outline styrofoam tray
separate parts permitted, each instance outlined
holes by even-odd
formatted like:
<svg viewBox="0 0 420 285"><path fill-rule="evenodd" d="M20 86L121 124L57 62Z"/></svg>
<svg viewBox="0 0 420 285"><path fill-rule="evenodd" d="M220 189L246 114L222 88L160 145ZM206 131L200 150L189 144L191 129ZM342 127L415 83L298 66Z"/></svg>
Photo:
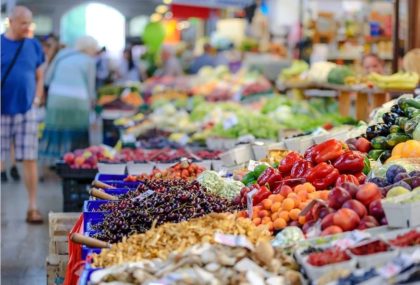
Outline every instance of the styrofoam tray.
<svg viewBox="0 0 420 285"><path fill-rule="evenodd" d="M309 136L303 136L294 138L286 139L284 141L285 144L287 149L290 150L296 151L302 153L303 153L310 147L314 144L313 138L310 134Z"/></svg>
<svg viewBox="0 0 420 285"><path fill-rule="evenodd" d="M250 144L243 144L245 145L240 145L233 149L221 154L220 157L223 162L224 166L232 166L241 164L247 162L253 158L252 150Z"/></svg>
<svg viewBox="0 0 420 285"><path fill-rule="evenodd" d="M415 227L417 228L412 228L396 230L390 232L384 233L383 233L379 236L384 240L388 242L390 240L394 239L398 236L406 233L410 231L415 230L418 232L420 232L420 227ZM400 252L410 254L419 249L420 249L420 245L415 246L401 247L393 245L392 245L394 248L399 250Z"/></svg>
<svg viewBox="0 0 420 285"><path fill-rule="evenodd" d="M210 150L220 150L224 149L224 146L223 139L219 138L212 137L208 138L207 137L206 142L207 148Z"/></svg>
<svg viewBox="0 0 420 285"><path fill-rule="evenodd" d="M110 174L121 175L125 174L126 164L124 163L98 163L98 169L99 173L104 174Z"/></svg>
<svg viewBox="0 0 420 285"><path fill-rule="evenodd" d="M220 160L212 160L211 163L212 167L211 169L215 171L219 171L223 166L223 161L219 159Z"/></svg>
<svg viewBox="0 0 420 285"><path fill-rule="evenodd" d="M403 204L393 203L382 200L382 204L389 226L394 227L402 228L407 227L416 227L420 225L420 219L417 217L420 217L420 202L416 202L407 204ZM400 199L404 199L405 194L395 198L397 202Z"/></svg>
<svg viewBox="0 0 420 285"><path fill-rule="evenodd" d="M207 170L211 170L212 164L212 160L205 160L197 162L196 163L196 164L206 169Z"/></svg>
<svg viewBox="0 0 420 285"><path fill-rule="evenodd" d="M266 157L268 153L268 148L270 147L266 144L261 145L255 144L252 145L253 156L254 160L259 160Z"/></svg>
<svg viewBox="0 0 420 285"><path fill-rule="evenodd" d="M156 165L154 162L142 163L138 163L131 161L127 163L127 171L129 175L138 175L144 173L150 174Z"/></svg>
<svg viewBox="0 0 420 285"><path fill-rule="evenodd" d="M317 280L324 275L329 272L340 269L348 269L349 271L353 271L356 267L357 264L355 259L351 258L350 260L323 266L314 266L310 265L307 261L307 257L304 258L303 267L304 269L309 278L313 280Z"/></svg>
<svg viewBox="0 0 420 285"><path fill-rule="evenodd" d="M353 256L357 263L360 268L365 268L378 267L382 266L391 260L398 255L398 250L393 250L367 255L358 255L352 254L349 249L349 254Z"/></svg>

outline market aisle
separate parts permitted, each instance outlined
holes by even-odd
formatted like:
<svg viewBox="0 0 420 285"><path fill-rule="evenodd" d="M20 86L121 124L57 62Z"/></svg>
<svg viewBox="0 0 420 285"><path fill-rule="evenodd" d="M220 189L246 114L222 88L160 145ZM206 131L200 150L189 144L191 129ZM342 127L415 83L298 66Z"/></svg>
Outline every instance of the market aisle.
<svg viewBox="0 0 420 285"><path fill-rule="evenodd" d="M40 209L45 218L45 223L40 226L29 225L24 222L27 204L26 193L23 182L16 183L12 182L2 184L1 191L1 213L2 217L1 230L2 238L1 251L1 284L8 284L18 285L31 284L46 284L46 277L45 260L48 253L48 221L47 219L49 211L61 211L62 205L62 198L60 182L58 178L54 177L49 177L45 182L39 184L39 203Z"/></svg>

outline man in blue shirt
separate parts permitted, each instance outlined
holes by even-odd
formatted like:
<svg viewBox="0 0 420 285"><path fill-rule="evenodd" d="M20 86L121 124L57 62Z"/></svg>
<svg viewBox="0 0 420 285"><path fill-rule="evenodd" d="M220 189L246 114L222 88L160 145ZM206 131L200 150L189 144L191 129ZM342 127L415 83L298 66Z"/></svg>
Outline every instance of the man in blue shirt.
<svg viewBox="0 0 420 285"><path fill-rule="evenodd" d="M198 57L194 59L191 65L190 70L191 73L196 74L202 67L207 66L215 67L216 65L216 58L211 54L212 50L212 46L208 43L204 45L204 53Z"/></svg>
<svg viewBox="0 0 420 285"><path fill-rule="evenodd" d="M1 168L3 172L5 159L10 158L10 145L14 145L14 153L17 161L23 161L24 181L27 188L29 199L29 205L26 219L27 223L42 223L43 219L37 207L37 201L36 197L38 184L37 163L38 141L37 135L38 133L35 109L40 102L43 91L43 85L41 65L45 59L41 46L37 40L28 38L32 21L32 12L24 6L16 6L9 17L10 26L6 33L1 35Z"/></svg>

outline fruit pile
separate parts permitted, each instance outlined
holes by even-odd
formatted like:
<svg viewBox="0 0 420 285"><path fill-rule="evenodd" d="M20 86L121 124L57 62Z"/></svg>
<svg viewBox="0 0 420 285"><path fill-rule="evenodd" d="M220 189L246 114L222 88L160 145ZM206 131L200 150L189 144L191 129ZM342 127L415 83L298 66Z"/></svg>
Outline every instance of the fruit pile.
<svg viewBox="0 0 420 285"><path fill-rule="evenodd" d="M160 225L167 222L180 222L205 215L214 212L234 212L237 208L231 202L220 197L209 194L203 189L197 181L190 182L177 180L155 180L151 181L145 180L140 191L151 190L150 195L140 195L134 198L118 200L117 202L110 202L102 206L101 210L106 211L104 221L94 226L97 233L95 237L101 240L112 242L120 241L124 237L136 233L143 233L150 229L153 225Z"/></svg>
<svg viewBox="0 0 420 285"><path fill-rule="evenodd" d="M201 173L206 169L197 164L188 162L186 159L166 169L162 170L157 168L153 169L151 173L149 174L144 173L137 176L133 175L129 175L123 180L129 182L136 181L142 181L146 179L179 179L192 180L196 178Z"/></svg>
<svg viewBox="0 0 420 285"><path fill-rule="evenodd" d="M420 151L417 143L411 143L406 146L402 146L393 153L393 148L399 144L414 139L413 141L420 140L420 100L414 99L400 98L398 103L392 106L389 112L384 113L382 116L382 123L372 125L367 128L365 136L371 143L373 149L369 153L369 157L374 160L380 159L383 162L387 161L392 155L393 159L397 159L403 156L416 157L420 157Z"/></svg>
<svg viewBox="0 0 420 285"><path fill-rule="evenodd" d="M350 252L355 255L368 255L383 252L389 251L390 250L390 246L386 243L380 240L379 240L371 242L365 244L349 248Z"/></svg>
<svg viewBox="0 0 420 285"><path fill-rule="evenodd" d="M389 240L389 243L397 247L404 247L420 245L420 231L414 229L404 234L399 235L395 238L391 240Z"/></svg>
<svg viewBox="0 0 420 285"><path fill-rule="evenodd" d="M396 196L397 195L407 193L411 190L415 188L420 186L420 170L414 170L409 173L403 166L396 164L392 164L387 170L384 177L377 176L370 179L369 178L369 182L375 183L380 187L384 187L384 193L388 197ZM391 192L390 196L387 195Z"/></svg>
<svg viewBox="0 0 420 285"><path fill-rule="evenodd" d="M63 157L65 163L72 168L77 169L93 169L97 168L97 164L99 161L114 162L118 162L119 158L110 152L107 148L100 146L91 146L85 149L78 149L73 152L66 153Z"/></svg>
<svg viewBox="0 0 420 285"><path fill-rule="evenodd" d="M379 88L387 90L388 89L395 89L399 90L402 89L407 89L412 90L417 86L419 79L419 75L414 72L398 72L394 74L390 75L382 75L374 72L368 75L368 79L375 85Z"/></svg>
<svg viewBox="0 0 420 285"><path fill-rule="evenodd" d="M327 203L316 203L309 212L305 216L305 224L302 229L306 235L308 231L317 227L317 222L320 221L321 236L335 234L356 229L361 230L381 225L386 225L387 223L381 202L382 194L380 189L375 183L368 183L358 186L350 182L346 182L340 186L336 187L329 191Z"/></svg>
<svg viewBox="0 0 420 285"><path fill-rule="evenodd" d="M314 252L309 254L307 260L307 261L310 265L319 267L331 264L333 264L350 260L350 256L344 251L338 248L334 247L325 250L321 252Z"/></svg>
<svg viewBox="0 0 420 285"><path fill-rule="evenodd" d="M302 227L305 223L305 216L300 216L301 211L305 208L312 199L321 199L326 200L328 196L328 191L317 191L313 185L309 183L305 183L296 186L293 188L287 185L283 185L279 193L270 195L265 199L258 203L253 208L252 220L255 225L261 225L259 224L267 225L271 231L276 231L284 229L287 226L295 226ZM241 212L240 215L247 216L247 212Z"/></svg>

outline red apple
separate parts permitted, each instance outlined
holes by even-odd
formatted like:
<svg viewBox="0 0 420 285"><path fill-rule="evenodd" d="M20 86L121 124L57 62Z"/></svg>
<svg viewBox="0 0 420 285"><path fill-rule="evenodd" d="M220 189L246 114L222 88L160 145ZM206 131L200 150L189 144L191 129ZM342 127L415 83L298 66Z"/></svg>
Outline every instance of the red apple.
<svg viewBox="0 0 420 285"><path fill-rule="evenodd" d="M357 193L359 189L357 185L353 183L349 182L346 182L339 186L345 189L351 196L353 200L356 196L356 192Z"/></svg>
<svg viewBox="0 0 420 285"><path fill-rule="evenodd" d="M331 213L327 215L322 219L321 224L321 229L324 230L329 227L333 225L334 225L333 220L334 214L336 213Z"/></svg>
<svg viewBox="0 0 420 285"><path fill-rule="evenodd" d="M378 220L381 220L385 215L382 205L381 200L375 200L369 204L369 214L374 217Z"/></svg>
<svg viewBox="0 0 420 285"><path fill-rule="evenodd" d="M382 225L388 225L387 219L385 215L381 220L380 223Z"/></svg>
<svg viewBox="0 0 420 285"><path fill-rule="evenodd" d="M350 209L354 211L358 214L360 218L362 218L367 215L367 210L365 206L360 202L354 199L346 201L343 205L342 208L346 208Z"/></svg>
<svg viewBox="0 0 420 285"><path fill-rule="evenodd" d="M69 152L70 153L66 153L63 157L63 160L69 165L71 165L74 161L75 157L73 153Z"/></svg>
<svg viewBox="0 0 420 285"><path fill-rule="evenodd" d="M336 212L335 211L335 210L329 207L323 206L325 207L322 207L319 211L319 218L322 219L328 215L328 214Z"/></svg>
<svg viewBox="0 0 420 285"><path fill-rule="evenodd" d="M366 153L371 149L371 145L370 141L362 137L361 137L359 138L358 138L355 145L358 151Z"/></svg>
<svg viewBox="0 0 420 285"><path fill-rule="evenodd" d="M377 200L381 199L382 195L382 194L379 188L376 184L372 183L367 183L360 186L359 185L359 190L356 195L356 199L361 202L367 207L369 207L369 204L374 201Z"/></svg>
<svg viewBox="0 0 420 285"><path fill-rule="evenodd" d="M350 194L343 188L339 187L335 187L329 192L328 199L328 204L331 208L336 209L340 209L344 202L345 202L348 200L352 199L351 198Z"/></svg>
<svg viewBox="0 0 420 285"><path fill-rule="evenodd" d="M345 208L337 211L334 215L333 219L334 225L338 226L344 231L350 231L358 227L358 226L360 222L360 218L358 214L354 211L350 209Z"/></svg>
<svg viewBox="0 0 420 285"><path fill-rule="evenodd" d="M74 164L78 167L79 167L85 162L85 158L82 156L77 156L74 160Z"/></svg>
<svg viewBox="0 0 420 285"><path fill-rule="evenodd" d="M336 234L341 233L344 231L338 226L337 226L334 225L330 226L323 230L320 235L322 236L326 236Z"/></svg>
<svg viewBox="0 0 420 285"><path fill-rule="evenodd" d="M379 226L379 222L372 216L368 216L368 215L361 219L358 229L361 230L362 230Z"/></svg>

